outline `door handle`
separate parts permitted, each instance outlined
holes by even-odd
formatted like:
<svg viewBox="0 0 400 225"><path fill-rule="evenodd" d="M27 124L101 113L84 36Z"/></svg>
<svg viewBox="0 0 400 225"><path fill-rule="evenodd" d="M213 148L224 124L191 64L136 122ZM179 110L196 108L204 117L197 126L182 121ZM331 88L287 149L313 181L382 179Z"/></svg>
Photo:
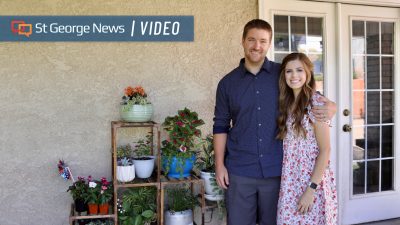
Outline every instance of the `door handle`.
<svg viewBox="0 0 400 225"><path fill-rule="evenodd" d="M352 128L349 124L345 124L343 127L343 131L346 132L351 132Z"/></svg>

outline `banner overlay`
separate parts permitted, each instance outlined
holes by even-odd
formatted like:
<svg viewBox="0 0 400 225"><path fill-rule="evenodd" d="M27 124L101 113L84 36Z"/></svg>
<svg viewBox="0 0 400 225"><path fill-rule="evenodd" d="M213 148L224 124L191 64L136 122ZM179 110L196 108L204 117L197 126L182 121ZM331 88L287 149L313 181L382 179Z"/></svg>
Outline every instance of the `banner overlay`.
<svg viewBox="0 0 400 225"><path fill-rule="evenodd" d="M0 41L3 42L98 42L190 42L194 40L194 16L0 16Z"/></svg>

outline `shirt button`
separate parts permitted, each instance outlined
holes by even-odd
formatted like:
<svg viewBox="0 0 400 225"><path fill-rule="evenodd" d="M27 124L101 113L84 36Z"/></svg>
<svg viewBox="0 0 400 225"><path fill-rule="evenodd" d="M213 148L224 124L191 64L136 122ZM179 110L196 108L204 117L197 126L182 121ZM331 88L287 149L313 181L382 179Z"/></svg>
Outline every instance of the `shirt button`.
<svg viewBox="0 0 400 225"><path fill-rule="evenodd" d="M260 154L260 157L263 157L263 154Z"/></svg>
<svg viewBox="0 0 400 225"><path fill-rule="evenodd" d="M259 94L259 91L256 91L256 94Z"/></svg>
<svg viewBox="0 0 400 225"><path fill-rule="evenodd" d="M260 142L262 142L262 139L259 139Z"/></svg>
<svg viewBox="0 0 400 225"><path fill-rule="evenodd" d="M259 110L261 110L261 107L256 108Z"/></svg>
<svg viewBox="0 0 400 225"><path fill-rule="evenodd" d="M256 81L258 78L256 75L255 77Z"/></svg>
<svg viewBox="0 0 400 225"><path fill-rule="evenodd" d="M261 123L259 123L258 125L260 128L261 124Z"/></svg>

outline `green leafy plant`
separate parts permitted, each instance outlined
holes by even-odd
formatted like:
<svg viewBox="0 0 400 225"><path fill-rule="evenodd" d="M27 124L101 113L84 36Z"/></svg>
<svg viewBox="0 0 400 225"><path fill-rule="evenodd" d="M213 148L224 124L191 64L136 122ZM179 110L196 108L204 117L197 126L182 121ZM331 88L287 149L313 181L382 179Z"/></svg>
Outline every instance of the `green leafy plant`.
<svg viewBox="0 0 400 225"><path fill-rule="evenodd" d="M146 139L139 139L136 146L135 147L135 159L149 159L149 158L145 156L151 156L152 143L153 137L151 134L147 134L149 135L146 135Z"/></svg>
<svg viewBox="0 0 400 225"><path fill-rule="evenodd" d="M173 116L166 117L162 125L164 129L168 134L169 140L164 140L162 143L162 155L166 162L164 166L165 173L168 173L170 169L170 164L173 157L177 157L178 163L177 169L182 175L184 163L187 159L191 159L196 153L198 146L197 140L201 138L201 130L197 128L205 123L203 120L198 118L197 112L192 111L187 108L182 109L184 110L178 110L177 115Z"/></svg>
<svg viewBox="0 0 400 225"><path fill-rule="evenodd" d="M201 170L205 172L215 172L215 156L213 144L213 137L212 135L208 135L204 140L202 147L202 151L199 152L197 156L197 167Z"/></svg>
<svg viewBox="0 0 400 225"><path fill-rule="evenodd" d="M93 181L90 179L88 179L88 187L87 191L84 196L85 201L89 204L98 204L100 191L101 189L100 185L98 181Z"/></svg>
<svg viewBox="0 0 400 225"><path fill-rule="evenodd" d="M189 187L174 187L176 188L171 188L167 189L168 199L168 210L172 212L179 212L194 208L195 206L199 205L199 202L197 197L192 194Z"/></svg>
<svg viewBox="0 0 400 225"><path fill-rule="evenodd" d="M139 187L126 190L122 196L122 203L119 203L118 208L118 213L119 219L122 223L122 225L147 225L156 220L157 215L156 212L157 207L156 202L157 191L156 188L150 187Z"/></svg>
<svg viewBox="0 0 400 225"><path fill-rule="evenodd" d="M172 144L177 149L184 148L184 151L191 151L195 147L194 142L195 138L201 136L201 130L196 128L204 124L203 120L198 118L197 112L192 112L189 108L185 108L182 110L178 110L178 114L174 116L170 117L166 117L162 125L169 135L169 139Z"/></svg>
<svg viewBox="0 0 400 225"><path fill-rule="evenodd" d="M117 149L117 159L128 158L130 158L132 154L132 148L130 144L129 144L122 146L118 146Z"/></svg>
<svg viewBox="0 0 400 225"><path fill-rule="evenodd" d="M85 178L81 177L78 177L78 180L73 183L68 189L67 192L70 192L74 201L75 200L81 199L84 200L84 198L86 194L88 188L88 184L86 182Z"/></svg>
<svg viewBox="0 0 400 225"><path fill-rule="evenodd" d="M132 164L131 160L125 157L123 158L118 162L118 166L131 166Z"/></svg>

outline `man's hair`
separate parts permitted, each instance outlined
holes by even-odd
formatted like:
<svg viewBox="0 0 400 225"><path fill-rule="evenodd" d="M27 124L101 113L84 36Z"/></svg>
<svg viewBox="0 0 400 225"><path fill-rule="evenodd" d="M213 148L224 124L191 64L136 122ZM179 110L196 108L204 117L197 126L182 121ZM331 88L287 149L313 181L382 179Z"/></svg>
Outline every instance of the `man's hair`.
<svg viewBox="0 0 400 225"><path fill-rule="evenodd" d="M263 20L259 19L254 19L250 21L245 25L243 32L243 34L242 38L245 39L247 34L249 30L254 28L266 30L266 31L270 32L270 39L272 39L272 29L271 25L267 22Z"/></svg>

